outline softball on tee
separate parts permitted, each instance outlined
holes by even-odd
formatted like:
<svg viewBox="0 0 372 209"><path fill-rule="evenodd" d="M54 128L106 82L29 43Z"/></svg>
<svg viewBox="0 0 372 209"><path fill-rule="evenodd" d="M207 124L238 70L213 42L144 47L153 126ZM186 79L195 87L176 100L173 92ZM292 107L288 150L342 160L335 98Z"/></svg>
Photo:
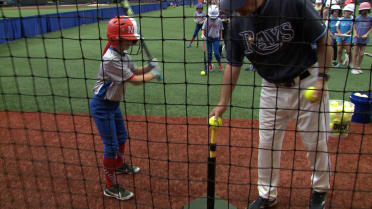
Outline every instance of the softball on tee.
<svg viewBox="0 0 372 209"><path fill-rule="evenodd" d="M219 116L217 120L215 120L215 116L213 116L209 118L209 125L213 126L217 126L217 127L222 125L222 118L220 117Z"/></svg>
<svg viewBox="0 0 372 209"><path fill-rule="evenodd" d="M306 99L311 102L315 102L317 99L317 97L315 95L316 88L313 86L308 87L305 91L304 94L305 99Z"/></svg>
<svg viewBox="0 0 372 209"><path fill-rule="evenodd" d="M201 71L200 74L201 76L205 76L206 74L206 72L205 71Z"/></svg>

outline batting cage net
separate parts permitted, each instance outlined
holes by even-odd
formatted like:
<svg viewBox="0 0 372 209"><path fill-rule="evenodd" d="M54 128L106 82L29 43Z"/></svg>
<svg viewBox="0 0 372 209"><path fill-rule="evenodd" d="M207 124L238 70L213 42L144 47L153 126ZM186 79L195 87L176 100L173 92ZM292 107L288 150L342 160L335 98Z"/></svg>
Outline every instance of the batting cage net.
<svg viewBox="0 0 372 209"><path fill-rule="evenodd" d="M2 0L0 7L0 208L70 208L81 209L86 208L165 209L262 208L272 206L279 208L349 208L372 209L372 143L371 42L369 38L372 26L369 1L312 1L306 0L204 1L174 0L170 1L148 0L144 1L74 0Z"/></svg>

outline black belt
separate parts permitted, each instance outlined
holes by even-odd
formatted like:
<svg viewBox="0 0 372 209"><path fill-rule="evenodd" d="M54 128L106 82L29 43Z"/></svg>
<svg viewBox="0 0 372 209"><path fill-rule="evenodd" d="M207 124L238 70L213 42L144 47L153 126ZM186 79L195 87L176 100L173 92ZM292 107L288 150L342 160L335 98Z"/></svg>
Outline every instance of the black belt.
<svg viewBox="0 0 372 209"><path fill-rule="evenodd" d="M273 83L278 87L292 87L296 84L296 80L299 76L299 80L302 80L306 78L311 75L307 69L306 71L302 73L298 76L295 78L288 81L283 82L279 83Z"/></svg>

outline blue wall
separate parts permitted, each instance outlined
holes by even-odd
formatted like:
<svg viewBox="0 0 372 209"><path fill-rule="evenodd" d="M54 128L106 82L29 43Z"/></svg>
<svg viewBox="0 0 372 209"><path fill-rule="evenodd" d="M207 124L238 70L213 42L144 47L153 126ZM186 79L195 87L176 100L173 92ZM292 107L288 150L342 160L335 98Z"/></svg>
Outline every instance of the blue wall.
<svg viewBox="0 0 372 209"><path fill-rule="evenodd" d="M33 16L18 18L6 18L0 20L0 44L10 41L22 38L28 38L45 33L57 31L68 28L76 27L84 24L88 24L110 19L115 16L124 15L124 11L120 8L104 8L102 9L97 9L69 12L54 14L49 14L37 16ZM156 10L160 10L160 6L166 9L169 5L168 1L161 4L144 4L139 7L139 5L132 6L132 9L135 14L148 12ZM189 0L184 0L186 6L189 2Z"/></svg>

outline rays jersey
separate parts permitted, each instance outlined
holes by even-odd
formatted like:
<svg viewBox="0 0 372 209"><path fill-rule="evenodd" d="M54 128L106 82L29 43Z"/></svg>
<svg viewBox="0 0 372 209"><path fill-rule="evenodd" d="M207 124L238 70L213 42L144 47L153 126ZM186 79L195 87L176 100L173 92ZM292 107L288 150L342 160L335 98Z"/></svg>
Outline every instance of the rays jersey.
<svg viewBox="0 0 372 209"><path fill-rule="evenodd" d="M131 60L129 55L125 53L121 54L109 47L109 50L103 55L98 72L97 79L96 83L93 89L95 95L106 100L115 101L119 101L123 99L125 92L126 81L130 80L134 76L133 72L135 69L135 65Z"/></svg>
<svg viewBox="0 0 372 209"><path fill-rule="evenodd" d="M231 32L229 32L230 38L227 45L227 60L230 65L240 67L243 63L244 55L251 61L252 61L259 74L265 79L274 83L279 83L288 81L298 76L305 70L317 62L317 56L315 43L326 34L327 30L322 20L319 15L312 6L311 1L295 0L267 0L256 13L246 17L235 16L231 17Z"/></svg>

